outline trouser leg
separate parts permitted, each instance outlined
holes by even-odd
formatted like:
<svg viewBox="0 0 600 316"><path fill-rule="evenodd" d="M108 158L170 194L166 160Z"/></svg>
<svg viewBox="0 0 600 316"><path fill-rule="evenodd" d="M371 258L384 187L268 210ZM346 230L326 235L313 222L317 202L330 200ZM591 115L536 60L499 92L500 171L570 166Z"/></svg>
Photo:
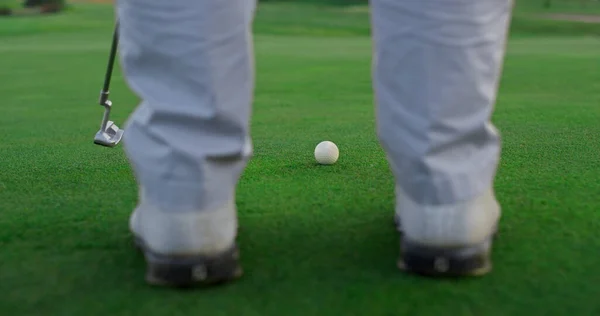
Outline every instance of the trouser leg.
<svg viewBox="0 0 600 316"><path fill-rule="evenodd" d="M140 201L132 220L132 230L143 238L146 246L154 252L166 255L213 254L228 250L234 242L237 226L235 203L235 188L252 150L249 128L254 81L254 59L252 49L251 25L255 3L248 0L201 0L120 0L117 4L117 16L120 22L120 51L122 67L128 84L141 99L141 103L128 120L124 140L124 146L140 186Z"/></svg>
<svg viewBox="0 0 600 316"><path fill-rule="evenodd" d="M490 121L495 101L505 48L505 41L512 5L510 0L456 0L452 1L434 0L413 1L372 0L375 50L374 76L377 105L378 132L400 186L415 201L422 204L449 204L473 198L489 188L493 180L499 160L500 146L498 133Z"/></svg>
<svg viewBox="0 0 600 316"><path fill-rule="evenodd" d="M492 188L500 153L500 137L490 120L493 110L505 51L506 37L512 9L512 0L429 0L417 1L395 0L372 0L372 12L374 51L373 74L377 105L377 125L379 138L386 152L397 183L397 212L407 239L438 246L451 246L482 243L488 238L499 217L499 209Z"/></svg>

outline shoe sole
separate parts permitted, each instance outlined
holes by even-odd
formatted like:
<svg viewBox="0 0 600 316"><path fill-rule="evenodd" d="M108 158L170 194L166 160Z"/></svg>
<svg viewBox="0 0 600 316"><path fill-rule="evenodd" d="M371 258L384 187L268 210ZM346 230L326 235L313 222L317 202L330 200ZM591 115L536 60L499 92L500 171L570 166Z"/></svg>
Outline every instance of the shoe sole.
<svg viewBox="0 0 600 316"><path fill-rule="evenodd" d="M143 240L138 237L134 237L134 244L145 256L147 267L145 279L148 284L156 286L184 288L196 287L213 286L229 282L238 279L243 275L243 271L239 263L239 251L236 245L226 251L215 257L200 256L167 256L155 253L148 248Z"/></svg>
<svg viewBox="0 0 600 316"><path fill-rule="evenodd" d="M451 248L431 247L418 244L409 240L403 239L401 243L401 256L397 263L399 269L408 272L431 277L451 277L482 276L491 272L492 268L491 253L492 243L491 239L479 245L475 246Z"/></svg>
<svg viewBox="0 0 600 316"><path fill-rule="evenodd" d="M496 227L491 239L479 246L458 248L440 248L424 246L408 240L403 240L401 248L401 256L397 263L398 268L403 271L431 277L447 277L482 276L491 272L492 268L492 262L490 256L491 246L493 241L497 236L498 232ZM402 237L403 233L398 216L394 216L393 225Z"/></svg>

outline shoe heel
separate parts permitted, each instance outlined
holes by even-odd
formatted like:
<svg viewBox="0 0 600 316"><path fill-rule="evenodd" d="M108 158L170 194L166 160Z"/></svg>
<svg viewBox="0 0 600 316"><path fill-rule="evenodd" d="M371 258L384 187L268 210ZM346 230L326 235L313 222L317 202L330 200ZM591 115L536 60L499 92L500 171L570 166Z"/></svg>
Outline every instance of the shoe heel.
<svg viewBox="0 0 600 316"><path fill-rule="evenodd" d="M481 276L487 274L492 270L491 253L492 239L475 246L447 248L425 246L408 240L401 241L401 256L398 262L398 268L404 271L426 276L437 277L448 277Z"/></svg>
<svg viewBox="0 0 600 316"><path fill-rule="evenodd" d="M197 287L216 285L238 279L243 275L243 271L239 262L239 251L236 246L216 257L196 256L166 256L154 253L146 249L139 241L137 242L144 254L147 263L146 276L146 282L151 285L169 287L176 287L180 288Z"/></svg>

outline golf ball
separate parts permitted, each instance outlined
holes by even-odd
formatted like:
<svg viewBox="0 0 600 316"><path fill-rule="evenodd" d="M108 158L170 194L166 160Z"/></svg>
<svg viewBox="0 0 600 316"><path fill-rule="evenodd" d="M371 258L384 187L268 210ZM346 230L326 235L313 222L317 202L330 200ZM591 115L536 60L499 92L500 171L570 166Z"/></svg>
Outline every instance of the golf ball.
<svg viewBox="0 0 600 316"><path fill-rule="evenodd" d="M321 141L316 147L314 153L315 158L318 163L324 165L329 165L333 164L338 160L339 156L339 150L336 144L330 141Z"/></svg>

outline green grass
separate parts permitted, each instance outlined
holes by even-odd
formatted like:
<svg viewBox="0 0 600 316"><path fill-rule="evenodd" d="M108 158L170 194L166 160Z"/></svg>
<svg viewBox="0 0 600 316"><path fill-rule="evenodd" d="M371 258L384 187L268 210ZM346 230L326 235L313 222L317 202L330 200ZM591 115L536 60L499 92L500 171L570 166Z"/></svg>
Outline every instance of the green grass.
<svg viewBox="0 0 600 316"><path fill-rule="evenodd" d="M596 14L600 13L600 2L593 0L551 0L551 4L549 8L544 6L546 0L515 0L515 8L517 12L540 13L560 13L583 14Z"/></svg>
<svg viewBox="0 0 600 316"><path fill-rule="evenodd" d="M280 3L276 0L275 3L260 4L257 14L257 22L254 27L256 33L261 34L295 36L317 36L344 37L369 36L371 32L369 22L369 11L367 7L359 5L338 6L320 5L297 3ZM88 31L92 34L99 34L99 30L104 29L109 36L107 19L112 21L113 10L108 6L98 7L94 10L84 9L90 6L79 5L72 5L65 15L37 17L18 17L0 18L0 37L11 37L29 35L55 33L72 33ZM558 12L563 9L569 12L596 12L585 8L580 11L576 11L572 5L559 5L568 0L557 0L557 5L551 10L545 10L539 6L532 6L533 0L527 1L518 1L515 10L511 31L513 36L561 36L584 35L600 36L600 24L581 23L566 21L554 21L541 19L541 14L547 12Z"/></svg>
<svg viewBox="0 0 600 316"><path fill-rule="evenodd" d="M146 287L143 281L143 258L132 250L126 221L137 197L134 180L121 148L105 149L91 143L103 111L96 103L106 61L112 22L110 7L78 6L63 16L0 20L0 59L2 63L0 147L0 315L524 315L598 315L600 228L600 65L597 60L600 44L596 38L581 36L516 36L510 41L502 85L494 120L503 133L504 149L496 187L505 211L494 256L495 270L491 275L479 280L434 281L401 274L394 268L398 239L390 224L393 203L392 178L375 136L370 71L370 39L357 30L366 20L349 19L344 12L304 6L301 14L316 13L306 21L289 16L300 9L294 6L264 5L258 15L256 43L258 76L253 126L256 153L240 183L238 199L240 209L242 261L248 274L238 283L208 291L178 292ZM136 97L129 91L118 71L113 80L114 119L123 123L136 104ZM342 154L339 163L330 167L314 166L311 149L324 138L338 143Z"/></svg>

